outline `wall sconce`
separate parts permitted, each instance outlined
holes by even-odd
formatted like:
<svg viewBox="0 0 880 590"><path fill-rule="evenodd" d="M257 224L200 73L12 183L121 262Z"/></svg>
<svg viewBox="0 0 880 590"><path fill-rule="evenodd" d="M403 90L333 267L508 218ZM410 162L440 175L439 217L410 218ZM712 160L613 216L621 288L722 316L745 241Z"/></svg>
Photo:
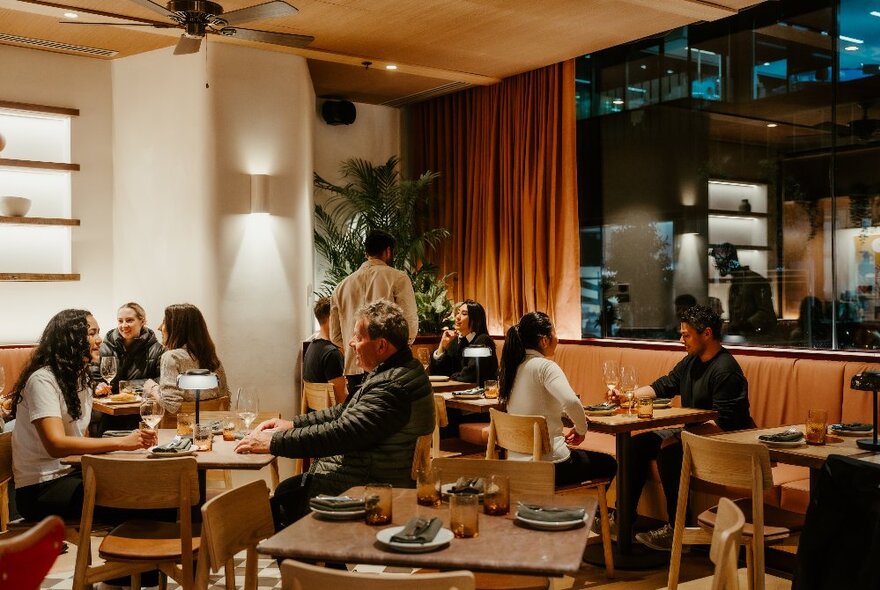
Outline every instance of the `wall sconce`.
<svg viewBox="0 0 880 590"><path fill-rule="evenodd" d="M268 215L269 211L268 194L269 176L264 174L253 174L250 176L251 184L250 214Z"/></svg>

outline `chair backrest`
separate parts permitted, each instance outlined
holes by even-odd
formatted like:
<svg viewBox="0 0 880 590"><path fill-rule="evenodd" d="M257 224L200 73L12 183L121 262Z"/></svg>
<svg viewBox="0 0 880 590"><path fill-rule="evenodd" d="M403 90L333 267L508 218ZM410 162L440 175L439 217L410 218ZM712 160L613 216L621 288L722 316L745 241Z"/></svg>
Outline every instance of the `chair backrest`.
<svg viewBox="0 0 880 590"><path fill-rule="evenodd" d="M527 454L531 453L534 461L540 461L543 456L550 452L550 440L545 416L511 414L490 408L490 425L486 456L487 460L497 458L496 445L508 451Z"/></svg>
<svg viewBox="0 0 880 590"><path fill-rule="evenodd" d="M747 489L752 489L755 483L760 482L764 490L772 489L773 481L768 449L760 443L744 443L721 440L713 437L700 436L687 432L682 432L682 440L685 450L690 453L692 465L691 470L691 477L716 484Z"/></svg>
<svg viewBox="0 0 880 590"><path fill-rule="evenodd" d="M182 508L188 513L188 508L200 503L196 460L193 456L158 460L142 459L135 460L122 457L86 455L82 457L82 468L87 487L91 477L94 490L94 504L111 508L136 509Z"/></svg>
<svg viewBox="0 0 880 590"><path fill-rule="evenodd" d="M444 427L448 426L448 417L446 404L446 400L442 394L434 394L435 409L437 426L440 427Z"/></svg>
<svg viewBox="0 0 880 590"><path fill-rule="evenodd" d="M552 462L532 461L516 461L477 459L449 458L438 458L433 461L432 465L441 470L441 479L445 482L452 482L461 477L484 477L491 474L506 475L509 480L511 498L524 497L552 496L555 491L554 479L555 473L555 466Z"/></svg>
<svg viewBox="0 0 880 590"><path fill-rule="evenodd" d="M6 531L9 521L8 492L10 481L13 474L12 469L12 431L0 433L0 532Z"/></svg>
<svg viewBox="0 0 880 590"><path fill-rule="evenodd" d="M301 409L301 413L303 414L310 410L321 410L335 405L334 389L332 383L316 383L303 381L303 387Z"/></svg>
<svg viewBox="0 0 880 590"><path fill-rule="evenodd" d="M719 501L715 526L713 532L710 550L710 559L715 565L712 587L712 590L738 590L739 586L737 573L738 567L738 554L745 522L745 515L734 502L727 498L722 497Z"/></svg>
<svg viewBox="0 0 880 590"><path fill-rule="evenodd" d="M58 516L49 516L23 534L4 539L0 537L0 587L21 590L37 590L45 577L60 554L64 536L64 523Z"/></svg>
<svg viewBox="0 0 880 590"><path fill-rule="evenodd" d="M269 500L269 493L264 481L258 480L243 486L229 490L205 503L201 509L202 521L201 550L202 557L207 552L207 559L200 560L196 588L200 590L206 590L208 585L207 564L212 570L216 571L240 551L247 550L247 560L245 588L256 587L256 546L258 542L267 538L275 532Z"/></svg>
<svg viewBox="0 0 880 590"><path fill-rule="evenodd" d="M213 411L228 411L230 408L230 396L222 396L217 398L200 400L199 405L200 412ZM175 428L177 425L176 413L165 412L158 428ZM186 413L193 414L195 411L195 401L183 401L180 406L177 413Z"/></svg>
<svg viewBox="0 0 880 590"><path fill-rule="evenodd" d="M312 590L322 588L331 588L335 590L473 590L475 586L474 574L468 571L456 571L413 575L409 574L365 574L318 567L292 560L286 560L281 564L282 590Z"/></svg>

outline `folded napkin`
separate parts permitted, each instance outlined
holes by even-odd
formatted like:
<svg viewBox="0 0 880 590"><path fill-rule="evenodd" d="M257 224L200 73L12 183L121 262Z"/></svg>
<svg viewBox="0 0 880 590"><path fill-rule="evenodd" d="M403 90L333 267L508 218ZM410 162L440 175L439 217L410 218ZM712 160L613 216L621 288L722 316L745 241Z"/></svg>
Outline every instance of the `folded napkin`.
<svg viewBox="0 0 880 590"><path fill-rule="evenodd" d="M481 478L474 478L460 477L446 492L450 494L473 493L481 494L484 493L485 485L485 480Z"/></svg>
<svg viewBox="0 0 880 590"><path fill-rule="evenodd" d="M868 432L872 431L873 427L871 424L854 422L852 423L845 423L833 424L829 426L832 431L841 430L863 432Z"/></svg>
<svg viewBox="0 0 880 590"><path fill-rule="evenodd" d="M666 405L671 403L672 402L672 398L656 398L652 401L654 405Z"/></svg>
<svg viewBox="0 0 880 590"><path fill-rule="evenodd" d="M535 504L520 503L517 512L517 516L530 520L549 522L568 522L578 520L583 520L585 513L585 509L576 507L566 507L546 506Z"/></svg>
<svg viewBox="0 0 880 590"><path fill-rule="evenodd" d="M474 388L452 392L453 396L466 396L483 395L485 389L481 387L476 387Z"/></svg>
<svg viewBox="0 0 880 590"><path fill-rule="evenodd" d="M435 537L442 527L442 520L436 517L430 518L418 517L414 517L409 520L401 531L391 537L391 542L398 543L415 543L422 544L431 542Z"/></svg>
<svg viewBox="0 0 880 590"><path fill-rule="evenodd" d="M133 430L106 430L102 435L102 437L110 438L111 437L123 437L127 436L133 432Z"/></svg>
<svg viewBox="0 0 880 590"><path fill-rule="evenodd" d="M158 453L167 453L171 454L178 453L184 453L190 451L192 444L192 440L187 437L179 437L177 436L168 443L154 447L151 452Z"/></svg>
<svg viewBox="0 0 880 590"><path fill-rule="evenodd" d="M363 498L354 498L347 496L336 496L320 495L311 499L309 503L310 507L324 511L336 511L345 512L365 509L365 503Z"/></svg>
<svg viewBox="0 0 880 590"><path fill-rule="evenodd" d="M605 411L617 409L618 405L610 402L602 402L604 403L594 404L584 406L584 409L588 411Z"/></svg>
<svg viewBox="0 0 880 590"><path fill-rule="evenodd" d="M804 439L804 433L800 431L795 431L787 430L781 432L765 435L760 435L758 439L765 442L795 442Z"/></svg>

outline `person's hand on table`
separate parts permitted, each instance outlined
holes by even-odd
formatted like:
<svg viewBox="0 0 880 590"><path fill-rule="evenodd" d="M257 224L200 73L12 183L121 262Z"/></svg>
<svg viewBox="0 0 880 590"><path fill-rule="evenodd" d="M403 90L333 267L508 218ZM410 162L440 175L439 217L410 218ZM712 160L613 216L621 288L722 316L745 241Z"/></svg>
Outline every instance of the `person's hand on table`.
<svg viewBox="0 0 880 590"><path fill-rule="evenodd" d="M124 437L119 438L120 446L120 450L134 450L147 448L158 444L158 437L155 430L147 429L136 429L131 433Z"/></svg>
<svg viewBox="0 0 880 590"><path fill-rule="evenodd" d="M634 390L633 395L634 398L642 397L647 396L647 397L656 398L656 393L651 386L642 386Z"/></svg>
<svg viewBox="0 0 880 590"><path fill-rule="evenodd" d="M254 430L238 443L235 448L235 453L248 454L269 454L271 441L274 431L272 430L266 430L260 431Z"/></svg>
<svg viewBox="0 0 880 590"><path fill-rule="evenodd" d="M573 429L565 435L565 443L570 446L576 446L582 443L585 439L585 434L580 434L575 430Z"/></svg>
<svg viewBox="0 0 880 590"><path fill-rule="evenodd" d="M102 382L95 387L94 394L97 398L98 397L106 396L112 393L112 389L110 385L104 382Z"/></svg>
<svg viewBox="0 0 880 590"><path fill-rule="evenodd" d="M272 418L259 423L253 430L253 432L262 432L268 430L285 430L293 428L293 422L279 418Z"/></svg>

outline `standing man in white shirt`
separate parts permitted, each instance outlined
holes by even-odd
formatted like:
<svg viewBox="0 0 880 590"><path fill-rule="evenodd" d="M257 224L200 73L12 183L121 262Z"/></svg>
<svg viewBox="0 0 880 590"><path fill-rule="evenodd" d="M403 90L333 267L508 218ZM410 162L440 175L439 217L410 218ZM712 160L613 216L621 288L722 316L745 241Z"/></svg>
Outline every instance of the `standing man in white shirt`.
<svg viewBox="0 0 880 590"><path fill-rule="evenodd" d="M364 376L363 370L357 366L353 349L344 345L353 337L357 310L380 299L392 301L401 307L409 329L408 343L412 344L418 332L418 318L413 287L407 274L392 267L395 242L394 237L384 231L374 230L367 235L364 246L367 260L354 272L337 285L331 297L330 324L331 341L345 351L344 371L350 396L358 388Z"/></svg>

